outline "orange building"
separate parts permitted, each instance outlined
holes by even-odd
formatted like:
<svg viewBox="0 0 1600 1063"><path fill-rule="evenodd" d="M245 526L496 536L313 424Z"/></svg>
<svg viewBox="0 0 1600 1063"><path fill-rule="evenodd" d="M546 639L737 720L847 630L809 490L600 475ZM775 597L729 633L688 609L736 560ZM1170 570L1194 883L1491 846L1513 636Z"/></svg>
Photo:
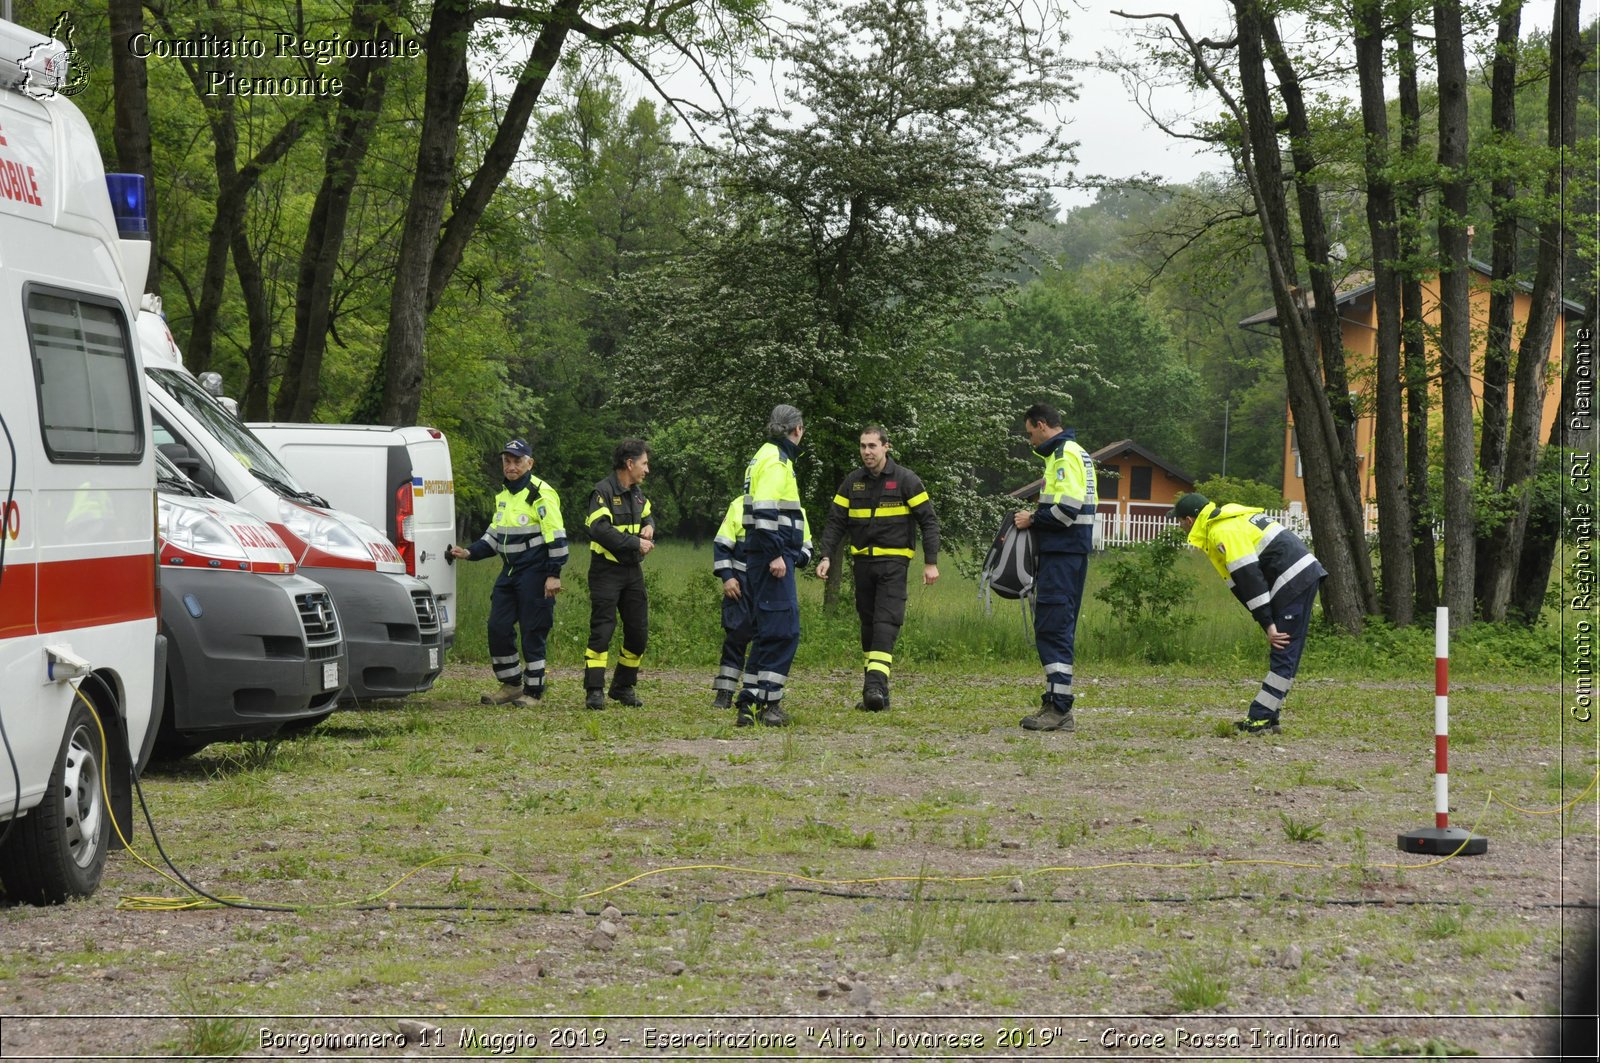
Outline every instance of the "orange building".
<svg viewBox="0 0 1600 1063"><path fill-rule="evenodd" d="M1132 440L1120 440L1090 453L1097 470L1098 520L1095 539L1113 543L1153 539L1167 524L1166 515L1180 495L1193 491L1193 477ZM1043 486L1041 478L1011 492L1014 497L1034 499Z"/></svg>
<svg viewBox="0 0 1600 1063"><path fill-rule="evenodd" d="M1375 430L1375 382L1373 378L1377 324L1374 283L1369 282L1337 294L1342 341L1346 351L1351 393L1357 397L1356 447L1363 501L1375 505L1376 490L1373 454ZM1481 412L1483 381L1480 373L1488 318L1490 270L1486 264L1472 260L1470 278L1470 310L1474 365L1471 382L1476 408ZM1582 314L1583 307L1564 299L1552 341L1540 439L1547 438L1549 429L1560 409L1559 377L1567 320ZM1291 413L1286 424L1282 492L1292 510L1306 505L1306 491ZM1439 326L1438 279L1436 275L1422 279L1423 318L1430 332ZM1530 286L1520 283L1514 297L1513 357L1531 304ZM1248 330L1274 326L1278 315L1273 308L1240 321L1239 326ZM1430 338L1430 359L1438 358ZM1439 401L1435 398L1430 408L1437 410Z"/></svg>

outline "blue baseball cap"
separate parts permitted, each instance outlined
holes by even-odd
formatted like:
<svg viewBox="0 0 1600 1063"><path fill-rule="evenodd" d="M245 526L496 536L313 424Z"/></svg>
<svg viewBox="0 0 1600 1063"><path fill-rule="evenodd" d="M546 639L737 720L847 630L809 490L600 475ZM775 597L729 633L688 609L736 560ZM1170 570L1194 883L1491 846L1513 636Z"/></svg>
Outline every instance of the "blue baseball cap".
<svg viewBox="0 0 1600 1063"><path fill-rule="evenodd" d="M532 457L531 449L525 441L518 439L513 439L506 444L502 449L501 454L509 454L518 457Z"/></svg>

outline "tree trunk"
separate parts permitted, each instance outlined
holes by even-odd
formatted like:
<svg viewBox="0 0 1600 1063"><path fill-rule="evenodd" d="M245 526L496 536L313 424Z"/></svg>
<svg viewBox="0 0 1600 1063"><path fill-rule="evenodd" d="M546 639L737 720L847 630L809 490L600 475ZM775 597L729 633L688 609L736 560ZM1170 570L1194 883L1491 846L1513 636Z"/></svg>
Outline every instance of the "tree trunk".
<svg viewBox="0 0 1600 1063"><path fill-rule="evenodd" d="M467 45L475 14L469 0L437 0L427 35L427 85L417 161L396 270L383 363L381 397L375 410L363 409L385 424L414 424L420 405L425 364L424 349L427 319L452 274L489 199L513 163L533 109L575 17L580 0L561 0L540 20L541 31L483 163L471 181L448 225L444 225L446 208L454 183L459 123L468 88Z"/></svg>
<svg viewBox="0 0 1600 1063"><path fill-rule="evenodd" d="M581 0L558 0L542 18L539 33L482 163L444 225L432 260L427 291L427 308L430 313L437 305L445 287L460 262L465 249L492 196L515 163L535 107L562 52L581 5Z"/></svg>
<svg viewBox="0 0 1600 1063"><path fill-rule="evenodd" d="M250 339L245 355L247 378L241 401L241 410L245 420L262 420L266 415L272 353L271 344L271 312L259 263L251 247L244 227L240 225L234 229L231 248L235 271L246 308Z"/></svg>
<svg viewBox="0 0 1600 1063"><path fill-rule="evenodd" d="M1324 611L1333 622L1349 631L1359 631L1372 596L1369 561L1360 534L1359 505L1343 459L1337 427L1322 382L1315 342L1296 277L1287 206L1283 194L1282 165L1264 64L1262 17L1255 0L1233 0L1237 19L1243 114L1237 114L1247 134L1240 154L1258 206L1284 354L1289 400L1299 440L1308 498L1320 503L1307 508L1318 554L1330 574L1323 591ZM1351 550L1353 540L1362 542L1360 551Z"/></svg>
<svg viewBox="0 0 1600 1063"><path fill-rule="evenodd" d="M1531 507L1533 486L1540 459L1539 433L1545 397L1545 374L1561 311L1562 268L1566 260L1565 191L1575 143L1579 76L1587 54L1579 28L1579 0L1557 0L1551 37L1552 63L1547 112L1548 143L1557 159L1547 176L1544 195L1554 207L1540 224L1538 254L1528 320L1518 348L1514 385L1514 404L1506 450L1504 492L1515 499L1512 519L1496 528L1489 545L1492 576L1485 606L1486 619L1504 620L1510 602Z"/></svg>
<svg viewBox="0 0 1600 1063"><path fill-rule="evenodd" d="M1484 354L1479 473L1488 489L1497 495L1504 487L1510 356L1514 323L1517 238L1517 212L1514 205L1518 190L1513 165L1501 162L1491 182L1490 205L1493 222L1490 295ZM1491 138L1506 152L1515 142L1516 47L1520 29L1521 0L1502 0L1491 83ZM1481 614L1488 618L1484 607L1494 578L1493 551L1494 534L1492 530L1478 539L1475 563L1475 595Z"/></svg>
<svg viewBox="0 0 1600 1063"><path fill-rule="evenodd" d="M1441 173L1440 206L1438 223L1440 312L1439 343L1443 406L1443 470L1445 561L1443 604L1449 609L1452 630L1469 624L1473 616L1475 533L1473 494L1475 469L1470 321L1467 218L1469 209L1470 179L1467 170L1468 113L1466 72L1459 0L1435 0L1434 15L1438 77L1438 162Z"/></svg>
<svg viewBox="0 0 1600 1063"><path fill-rule="evenodd" d="M405 411L419 406L424 363L424 342L427 318L426 297L431 260L455 175L459 122L469 86L467 50L472 18L469 0L436 0L425 39L426 85L416 164L402 230L380 373L375 375L366 399L354 416L359 420L401 425L415 422Z"/></svg>
<svg viewBox="0 0 1600 1063"><path fill-rule="evenodd" d="M1312 292L1310 315L1322 364L1323 385L1336 427L1340 454L1350 481L1357 485L1356 504L1364 511L1364 497L1355 440L1355 407L1350 390L1337 299L1335 270L1342 268L1333 261L1321 200L1310 126L1299 78L1283 46L1273 16L1264 13L1260 20L1268 59L1277 78L1287 126L1304 256L1310 273ZM1364 540L1365 513L1357 525ZM1368 610L1376 612L1375 599Z"/></svg>
<svg viewBox="0 0 1600 1063"><path fill-rule="evenodd" d="M1401 330L1406 388L1406 449L1407 493L1412 519L1411 539L1417 612L1426 617L1438 606L1438 573L1429 484L1429 442L1430 378L1420 279L1416 264L1421 258L1422 183L1414 180L1402 184L1399 250L1404 267L1400 272L1401 300ZM1418 158L1421 144L1421 111L1410 9L1401 10L1396 31L1401 158L1411 165Z"/></svg>
<svg viewBox="0 0 1600 1063"><path fill-rule="evenodd" d="M1366 148L1367 213L1372 249L1377 319L1375 362L1376 388L1376 436L1373 456L1377 489L1383 613L1393 625L1406 626L1412 623L1415 589L1411 543L1411 510L1406 492L1405 445L1400 372L1400 285L1396 268L1400 253L1395 189L1389 170L1389 138L1383 64L1383 0L1358 0L1355 9L1355 41Z"/></svg>
<svg viewBox="0 0 1600 1063"><path fill-rule="evenodd" d="M241 230L250 194L262 172L282 158L304 133L312 109L321 105L315 99L290 118L243 168L237 166L237 127L232 96L208 94L206 84L207 72L192 58L179 59L205 110L213 139L213 161L218 191L214 218L208 238L207 254L185 353L185 361L196 374L210 368L218 317L225 289L228 258L235 234ZM165 15L157 15L160 25L173 41L182 36ZM208 28L222 40L230 37L230 29L220 18ZM229 60L207 60L208 66L231 71Z"/></svg>
<svg viewBox="0 0 1600 1063"><path fill-rule="evenodd" d="M120 171L140 174L145 178L147 193L154 189L153 149L150 128L146 61L134 55L128 40L142 30L142 8L140 0L109 0L114 98L113 136ZM158 249L158 197L149 193L146 202L148 231L153 249ZM153 253L143 291L161 294L160 258Z"/></svg>
<svg viewBox="0 0 1600 1063"><path fill-rule="evenodd" d="M325 152L324 176L316 197L299 259L294 326L283 375L273 408L274 419L295 422L311 421L321 396L320 376L332 319L333 286L343 247L357 176L367 153L385 93L389 59L357 57L347 63L339 109ZM349 39L370 40L385 36L396 13L394 0L376 0L358 5L351 16Z"/></svg>

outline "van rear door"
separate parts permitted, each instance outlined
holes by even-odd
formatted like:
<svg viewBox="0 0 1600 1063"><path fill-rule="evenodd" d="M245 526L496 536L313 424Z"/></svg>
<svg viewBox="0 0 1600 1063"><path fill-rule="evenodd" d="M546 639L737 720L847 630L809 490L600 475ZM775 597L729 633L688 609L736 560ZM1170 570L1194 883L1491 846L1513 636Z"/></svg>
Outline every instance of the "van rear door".
<svg viewBox="0 0 1600 1063"><path fill-rule="evenodd" d="M445 645L452 645L456 622L455 570L448 560L448 548L454 540L455 504L451 459L447 441L436 431L421 427L404 429L413 514L411 536L414 545L416 565L415 575L428 583L438 601ZM390 501L398 512L398 496Z"/></svg>

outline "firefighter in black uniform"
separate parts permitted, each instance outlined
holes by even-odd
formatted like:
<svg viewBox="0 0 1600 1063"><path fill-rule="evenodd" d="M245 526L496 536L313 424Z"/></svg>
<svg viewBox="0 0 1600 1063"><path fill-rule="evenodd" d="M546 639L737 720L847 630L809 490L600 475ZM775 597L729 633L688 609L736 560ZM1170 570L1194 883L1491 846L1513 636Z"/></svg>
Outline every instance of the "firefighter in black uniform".
<svg viewBox="0 0 1600 1063"><path fill-rule="evenodd" d="M924 557L923 584L933 584L938 578L939 525L932 503L918 475L889 458L891 445L882 426L870 425L860 435L861 466L843 480L830 506L822 538L817 577L826 579L834 551L848 532L854 575L854 591L864 657L864 689L860 708L878 712L889 708L889 686L894 646L905 616L909 564L914 554L917 529L921 529Z"/></svg>
<svg viewBox="0 0 1600 1063"><path fill-rule="evenodd" d="M588 582L591 599L590 637L586 651L584 681L587 709L605 708L605 679L609 649L620 613L623 630L623 642L608 696L629 708L643 705L635 690L639 667L648 642L648 604L641 564L642 558L654 548L655 525L650 503L639 486L649 471L649 450L641 439L625 439L613 451L613 474L596 484L589 503L586 523L592 544Z"/></svg>

